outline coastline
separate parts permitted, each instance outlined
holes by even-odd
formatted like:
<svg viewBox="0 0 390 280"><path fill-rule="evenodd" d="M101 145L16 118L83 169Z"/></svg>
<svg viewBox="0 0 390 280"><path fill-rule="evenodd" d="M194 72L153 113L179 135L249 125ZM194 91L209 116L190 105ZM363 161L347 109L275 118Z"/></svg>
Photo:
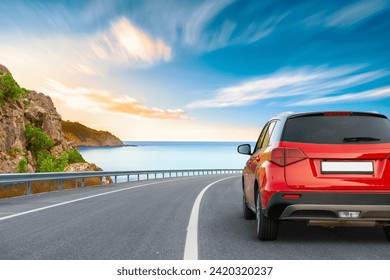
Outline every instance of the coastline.
<svg viewBox="0 0 390 280"><path fill-rule="evenodd" d="M113 146L109 145L98 145L94 146L88 145L81 145L75 146L73 147L80 148L108 148L125 147L136 147L139 145L126 144L122 144L124 145L117 145Z"/></svg>

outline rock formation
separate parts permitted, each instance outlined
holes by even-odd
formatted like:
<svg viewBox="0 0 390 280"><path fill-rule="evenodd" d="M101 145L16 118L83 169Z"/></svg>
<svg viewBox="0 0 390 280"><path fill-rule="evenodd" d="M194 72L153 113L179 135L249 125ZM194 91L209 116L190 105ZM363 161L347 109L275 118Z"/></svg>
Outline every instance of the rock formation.
<svg viewBox="0 0 390 280"><path fill-rule="evenodd" d="M65 153L75 149L66 139L62 130L61 117L57 111L50 97L40 93L23 89L14 81L10 72L6 67L0 64L0 146L0 173L29 172L35 172L38 165L37 160L37 156L27 149L27 141L25 131L25 126L30 125L42 131L52 140L53 144L48 152L52 154L54 159ZM71 136L69 140L76 145L91 145L95 146L106 145L114 146L123 144L119 139L107 132L97 131L88 128L77 123L76 127L83 127L82 131L87 136L85 139L78 134L78 130L72 132L70 135L67 129L66 134ZM19 95L14 94L9 88L19 90ZM21 162L24 164L24 170L20 171ZM81 142L74 141L81 138ZM9 85L12 79L12 86Z"/></svg>
<svg viewBox="0 0 390 280"><path fill-rule="evenodd" d="M103 171L102 169L94 164L90 163L75 163L69 165L65 168L64 172L78 172L97 171ZM111 178L109 177L102 177L102 185L109 184L110 184L113 182ZM86 185L88 184L93 185L89 183L88 180L92 180L92 178L90 179L86 179ZM99 182L95 182L95 185L99 185L101 183Z"/></svg>
<svg viewBox="0 0 390 280"><path fill-rule="evenodd" d="M81 124L77 122L62 121L62 129L64 133L65 138L71 145L76 146L122 146L123 142L118 138L110 133L106 131L100 131L92 129Z"/></svg>
<svg viewBox="0 0 390 280"><path fill-rule="evenodd" d="M32 172L35 170L35 165L30 153L26 148L25 125L30 123L41 129L53 140L54 144L53 148L51 148L51 152L54 156L58 156L64 152L73 148L67 142L64 137L61 127L61 117L56 110L50 97L44 95L44 94L31 91L28 95L25 100L17 100L13 102L6 103L4 106L0 106L0 171L5 173L16 172L18 164L22 158L27 156L29 164L27 171Z"/></svg>

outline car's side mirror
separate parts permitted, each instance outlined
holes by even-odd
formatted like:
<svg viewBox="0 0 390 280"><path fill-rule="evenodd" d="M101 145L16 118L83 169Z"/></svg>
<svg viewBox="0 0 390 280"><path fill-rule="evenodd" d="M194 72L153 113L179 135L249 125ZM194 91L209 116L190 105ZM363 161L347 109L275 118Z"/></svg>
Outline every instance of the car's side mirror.
<svg viewBox="0 0 390 280"><path fill-rule="evenodd" d="M250 144L241 144L243 145L239 145L237 149L238 153L247 155L251 155L252 154L251 152L251 148Z"/></svg>

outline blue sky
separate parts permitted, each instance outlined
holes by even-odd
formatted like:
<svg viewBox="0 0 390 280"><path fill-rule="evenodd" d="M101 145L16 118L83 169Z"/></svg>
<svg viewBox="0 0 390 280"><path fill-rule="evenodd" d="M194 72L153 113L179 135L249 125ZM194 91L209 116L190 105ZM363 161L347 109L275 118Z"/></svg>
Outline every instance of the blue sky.
<svg viewBox="0 0 390 280"><path fill-rule="evenodd" d="M376 111L390 115L390 0L350 1L248 1L229 0L209 1L152 0L115 1L14 1L2 0L0 4L0 62L8 67L21 85L50 95L63 118L84 123L94 128L108 130L125 140L221 140L254 141L263 123L277 113L287 111L347 110Z"/></svg>

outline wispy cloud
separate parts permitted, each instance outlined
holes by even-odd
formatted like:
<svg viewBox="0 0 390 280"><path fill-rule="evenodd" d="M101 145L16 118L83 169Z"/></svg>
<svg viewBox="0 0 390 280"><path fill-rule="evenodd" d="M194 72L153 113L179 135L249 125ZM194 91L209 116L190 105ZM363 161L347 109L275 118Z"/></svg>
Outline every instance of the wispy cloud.
<svg viewBox="0 0 390 280"><path fill-rule="evenodd" d="M371 0L369 1L359 1L350 5L349 5L342 9L336 12L332 15L327 18L325 25L329 27L346 28L350 27L371 17L376 14L382 12L389 4L389 0Z"/></svg>
<svg viewBox="0 0 390 280"><path fill-rule="evenodd" d="M81 87L72 88L52 79L47 79L47 87L40 89L42 91L61 102L62 106L75 110L85 110L93 112L99 111L115 113L121 113L127 115L135 116L150 119L185 120L189 120L190 118L186 116L184 111L180 109L171 109L165 110L157 108L150 108L142 104L137 100L128 96L115 94L107 90Z"/></svg>
<svg viewBox="0 0 390 280"><path fill-rule="evenodd" d="M333 6L327 4L321 7L321 6L308 16L303 18L302 23L308 27L313 28L322 27L339 29L342 30L357 26L385 11L390 8L390 0L371 0L369 1L358 1L340 8L340 6L338 6L344 2L337 2L333 3ZM314 10L316 6L309 5L309 11Z"/></svg>
<svg viewBox="0 0 390 280"><path fill-rule="evenodd" d="M155 39L133 24L126 18L122 17L113 22L112 23L108 31L99 33L88 39L89 44L96 55L101 59L113 62L128 64L134 66L149 66L161 61L170 61L172 49L164 41L159 38Z"/></svg>
<svg viewBox="0 0 390 280"><path fill-rule="evenodd" d="M191 45L199 44L203 40L204 31L207 27L223 9L232 4L233 0L225 0L221 1L212 1L206 2L199 6L193 9L192 14L183 24L183 29L184 33L183 35L183 39L186 44ZM221 33L230 33L234 28L234 24L229 26L225 24L225 31ZM229 28L231 31L226 32ZM177 18L180 19L181 17Z"/></svg>
<svg viewBox="0 0 390 280"><path fill-rule="evenodd" d="M246 1L229 0L211 1L204 0L194 1L187 1L168 0L164 1L146 1L141 4L136 11L130 11L130 17L136 23L141 25L154 34L158 34L168 42L171 46L197 52L205 52L212 51L236 45L245 45L254 43L272 34L289 13L286 9L277 9L276 11L267 9L270 5L263 1L257 1L256 4ZM156 20L150 21L145 21L145 14Z"/></svg>
<svg viewBox="0 0 390 280"><path fill-rule="evenodd" d="M103 77L103 73L100 70L91 68L90 66L85 65L83 64L78 63L74 64L68 66L70 67L66 69L70 72L75 72L92 76L98 76Z"/></svg>
<svg viewBox="0 0 390 280"><path fill-rule="evenodd" d="M299 101L294 103L290 104L290 106L303 106L314 105L334 103L365 100L370 100L381 99L385 98L390 97L390 87L384 87L382 88L377 88L377 89L351 93L333 96L322 97Z"/></svg>
<svg viewBox="0 0 390 280"><path fill-rule="evenodd" d="M240 14L240 18L232 17L222 20L218 19L224 10L235 2L230 0L228 1L206 2L197 8L193 14L184 25L184 43L195 49L206 51L214 50L240 44L250 44L258 41L266 37L271 34L283 19L287 16L289 12L275 13L270 14L260 13L254 18L248 14ZM243 18L245 19L243 23Z"/></svg>
<svg viewBox="0 0 390 280"><path fill-rule="evenodd" d="M274 74L262 77L233 86L219 89L214 92L214 97L210 99L196 101L186 106L189 108L216 108L247 105L255 103L260 100L266 100L278 98L285 98L284 105L293 103L286 103L286 98L297 97L303 96L305 100L323 97L327 95L338 93L342 93L353 87L366 84L381 78L390 74L387 70L378 70L363 72L363 66L349 66L333 68L323 67L308 67L292 70L282 70ZM293 102L294 105L304 105L304 101ZM355 99L363 98L364 94L360 95L354 95ZM326 97L321 100L326 103ZM332 99L332 102L337 102L336 99Z"/></svg>

